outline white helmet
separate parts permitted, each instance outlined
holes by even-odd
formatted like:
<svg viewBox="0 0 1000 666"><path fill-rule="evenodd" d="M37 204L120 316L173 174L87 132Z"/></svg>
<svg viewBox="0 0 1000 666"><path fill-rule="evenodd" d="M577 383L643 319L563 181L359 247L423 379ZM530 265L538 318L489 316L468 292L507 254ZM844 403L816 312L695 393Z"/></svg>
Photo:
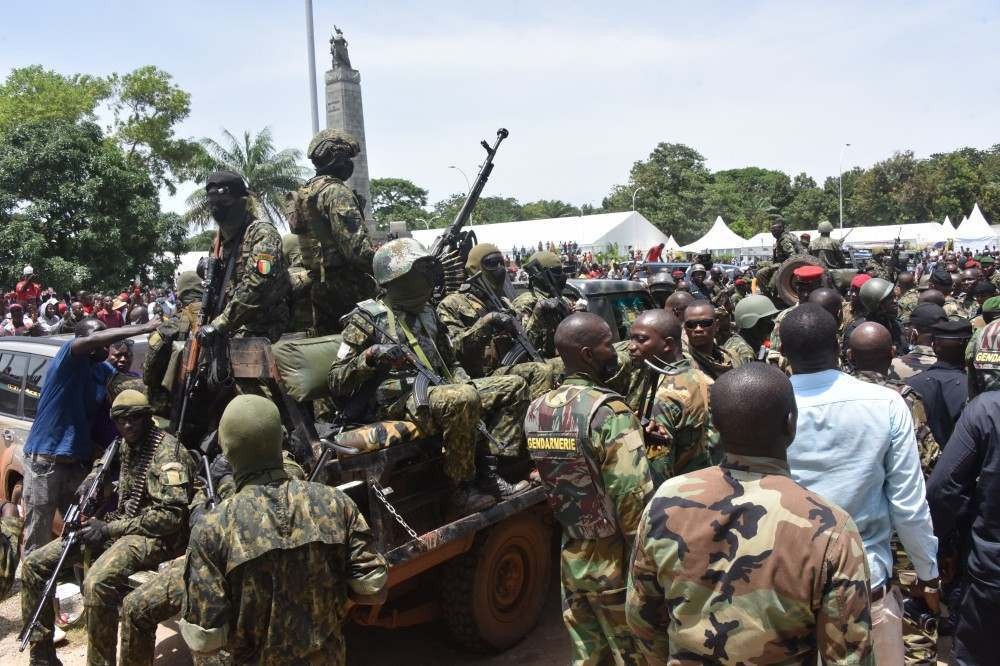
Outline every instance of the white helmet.
<svg viewBox="0 0 1000 666"><path fill-rule="evenodd" d="M34 271L32 266L28 265L26 265L23 270L22 274L25 275L32 275Z"/></svg>

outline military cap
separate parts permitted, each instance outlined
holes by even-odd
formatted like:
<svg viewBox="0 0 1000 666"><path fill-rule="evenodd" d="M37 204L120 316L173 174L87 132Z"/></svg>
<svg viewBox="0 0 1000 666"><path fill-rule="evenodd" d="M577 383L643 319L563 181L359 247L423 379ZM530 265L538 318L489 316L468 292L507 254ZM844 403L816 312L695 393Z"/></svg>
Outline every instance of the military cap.
<svg viewBox="0 0 1000 666"><path fill-rule="evenodd" d="M648 287L651 291L658 288L665 287L672 288L676 287L676 280L670 274L665 271L662 271L655 274L648 279Z"/></svg>
<svg viewBox="0 0 1000 666"><path fill-rule="evenodd" d="M202 282L196 271L185 271L178 275L175 286L178 297L182 303L189 302L201 297L203 290Z"/></svg>
<svg viewBox="0 0 1000 666"><path fill-rule="evenodd" d="M534 252L525 263L525 265L536 265L543 269L561 268L562 262L558 255L550 251L543 250Z"/></svg>
<svg viewBox="0 0 1000 666"><path fill-rule="evenodd" d="M995 264L995 259L990 255L982 255L977 258L978 262L982 265L990 265Z"/></svg>
<svg viewBox="0 0 1000 666"><path fill-rule="evenodd" d="M142 392L131 389L126 389L119 394L115 399L111 408L111 416L114 418L120 418L137 415L139 416L152 414L152 409L147 398Z"/></svg>
<svg viewBox="0 0 1000 666"><path fill-rule="evenodd" d="M987 313L1000 312L1000 296L995 296L988 299L983 303L982 308L982 313Z"/></svg>
<svg viewBox="0 0 1000 666"><path fill-rule="evenodd" d="M747 281L743 278L736 278L734 282L734 285L739 286L747 286Z"/></svg>
<svg viewBox="0 0 1000 666"><path fill-rule="evenodd" d="M218 187L224 187L228 188L230 194L237 196L248 196L248 191L247 186L243 178L235 172L223 170L210 173L206 179L206 190L213 186Z"/></svg>
<svg viewBox="0 0 1000 666"><path fill-rule="evenodd" d="M320 131L315 135L308 146L307 155L308 159L313 159L321 147L328 143L333 144L337 148L341 148L347 151L350 157L354 157L360 153L360 146L357 140L351 134L339 129L329 128Z"/></svg>
<svg viewBox="0 0 1000 666"><path fill-rule="evenodd" d="M466 269L471 273L478 273L481 269L481 263L482 259L491 254L500 253L500 251L494 244L486 243L479 243L470 250L468 258L466 262Z"/></svg>
<svg viewBox="0 0 1000 666"><path fill-rule="evenodd" d="M931 326L931 330L935 338L950 339L965 339L972 337L972 325L967 319L950 320L946 319L937 322Z"/></svg>
<svg viewBox="0 0 1000 666"><path fill-rule="evenodd" d="M699 263L700 264L694 264L691 268L691 272L692 274L698 272L706 272L705 266Z"/></svg>
<svg viewBox="0 0 1000 666"><path fill-rule="evenodd" d="M823 267L811 265L806 265L796 268L793 272L794 277L799 280L805 282L811 282L821 279L824 273Z"/></svg>
<svg viewBox="0 0 1000 666"><path fill-rule="evenodd" d="M823 234L827 234L831 233L833 229L833 225L828 221L824 220L819 223L818 228L819 233Z"/></svg>
<svg viewBox="0 0 1000 666"><path fill-rule="evenodd" d="M867 281L871 279L871 276L866 273L859 273L852 279L851 283L851 287L855 289L860 289Z"/></svg>
<svg viewBox="0 0 1000 666"><path fill-rule="evenodd" d="M859 291L859 297L866 310L870 312L874 311L882 301L891 295L895 286L888 281L881 278L871 278L863 284Z"/></svg>
<svg viewBox="0 0 1000 666"><path fill-rule="evenodd" d="M931 283L948 286L952 285L953 281L952 275L944 267L938 267L931 273L930 280Z"/></svg>
<svg viewBox="0 0 1000 666"><path fill-rule="evenodd" d="M916 306L913 310L910 315L909 323L916 327L923 328L928 328L940 321L947 319L947 315L942 307L934 303L924 302Z"/></svg>

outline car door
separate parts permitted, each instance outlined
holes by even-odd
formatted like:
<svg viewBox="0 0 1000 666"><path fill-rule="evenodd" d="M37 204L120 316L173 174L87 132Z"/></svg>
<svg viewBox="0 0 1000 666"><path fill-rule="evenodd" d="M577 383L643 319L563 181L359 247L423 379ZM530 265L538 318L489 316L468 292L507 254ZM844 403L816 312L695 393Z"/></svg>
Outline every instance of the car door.
<svg viewBox="0 0 1000 666"><path fill-rule="evenodd" d="M23 417L24 386L31 355L18 351L0 350L0 476L3 483L0 487L0 497L6 500L14 479L8 474L14 461L21 449L31 427L31 420Z"/></svg>

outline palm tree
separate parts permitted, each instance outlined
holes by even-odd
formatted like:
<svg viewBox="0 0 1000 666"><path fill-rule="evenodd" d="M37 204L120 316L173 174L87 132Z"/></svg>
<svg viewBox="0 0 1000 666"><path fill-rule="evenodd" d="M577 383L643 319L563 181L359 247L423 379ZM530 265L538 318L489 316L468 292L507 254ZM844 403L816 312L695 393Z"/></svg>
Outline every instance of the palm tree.
<svg viewBox="0 0 1000 666"><path fill-rule="evenodd" d="M240 139L224 128L222 144L212 139L204 138L199 142L205 151L197 180L202 183L212 171L229 170L242 175L247 182L255 212L265 216L276 225L285 225L283 209L286 192L299 188L308 172L299 162L302 158L302 152L294 149L275 151L270 128L265 128L255 135L246 130ZM188 209L183 219L194 228L201 230L212 224L204 189L199 188L187 198Z"/></svg>

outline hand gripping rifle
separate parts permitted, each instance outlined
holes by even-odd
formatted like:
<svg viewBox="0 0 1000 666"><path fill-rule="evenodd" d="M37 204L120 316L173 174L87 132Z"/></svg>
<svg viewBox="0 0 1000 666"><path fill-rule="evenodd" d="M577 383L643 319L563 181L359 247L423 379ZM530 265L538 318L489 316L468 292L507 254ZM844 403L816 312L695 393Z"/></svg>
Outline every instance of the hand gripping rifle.
<svg viewBox="0 0 1000 666"><path fill-rule="evenodd" d="M493 160L501 142L509 136L508 129L500 128L497 132L497 137L492 147L484 140L480 142L487 154L481 166L476 180L454 220L434 242L429 253L438 258L444 269L445 277L444 292L455 291L464 280L464 265L469 251L474 243L475 237L473 233L461 230L468 222L493 169Z"/></svg>
<svg viewBox="0 0 1000 666"><path fill-rule="evenodd" d="M101 491L109 474L111 465L118 452L120 441L117 437L108 447L102 457L96 474L78 502L70 506L64 515L62 532L61 536L63 545L58 561L46 583L41 596L29 622L25 625L18 637L20 643L19 652L23 652L28 644L32 632L39 624L39 619L46 605L50 603L55 592L60 572L72 548L77 544L78 533L82 526L81 522L82 516L90 516L98 507Z"/></svg>
<svg viewBox="0 0 1000 666"><path fill-rule="evenodd" d="M517 344L507 353L501 361L502 366L514 365L520 363L526 355L536 362L544 362L545 360L528 338L518 315L505 305L481 274L471 279L479 282L479 289L495 311L511 315L514 329L513 337Z"/></svg>
<svg viewBox="0 0 1000 666"><path fill-rule="evenodd" d="M364 317L373 328L376 333L398 348L418 374L413 388L416 405L420 407L428 407L428 395L430 386L440 386L448 383L432 369L426 366L408 346L400 343L383 327L379 324L374 315L364 310L358 308L346 316L356 313ZM491 444L502 448L502 444L489 430L483 421L479 420L476 426L477 431L485 437Z"/></svg>

